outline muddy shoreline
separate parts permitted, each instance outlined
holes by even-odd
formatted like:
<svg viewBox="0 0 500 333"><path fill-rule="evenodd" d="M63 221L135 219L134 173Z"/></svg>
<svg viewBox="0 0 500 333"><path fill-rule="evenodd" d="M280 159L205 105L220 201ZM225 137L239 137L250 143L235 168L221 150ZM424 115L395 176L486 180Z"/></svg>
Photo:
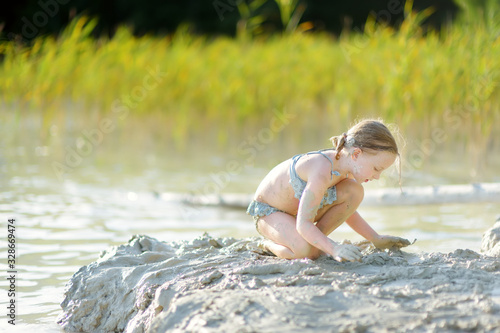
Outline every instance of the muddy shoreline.
<svg viewBox="0 0 500 333"><path fill-rule="evenodd" d="M134 236L128 243L105 251L97 261L81 268L69 281L58 322L67 331L104 332L382 332L412 331L417 332L500 332L500 221L484 235L482 254L466 249L458 249L451 253L423 253L415 254L397 250L380 251L365 243L359 243L364 255L361 262L339 263L325 256L315 260L283 260L270 255L261 249L259 238L213 238L206 234L194 240L165 243L148 236Z"/></svg>

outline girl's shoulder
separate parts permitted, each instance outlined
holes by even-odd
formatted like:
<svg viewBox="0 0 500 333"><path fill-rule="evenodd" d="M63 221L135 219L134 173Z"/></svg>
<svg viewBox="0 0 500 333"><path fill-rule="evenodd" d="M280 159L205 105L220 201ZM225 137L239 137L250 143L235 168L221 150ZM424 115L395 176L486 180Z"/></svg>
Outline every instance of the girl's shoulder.
<svg viewBox="0 0 500 333"><path fill-rule="evenodd" d="M295 167L297 174L306 181L310 174L319 175L323 175L328 176L329 180L334 170L335 152L331 150L329 151L321 151L311 152L295 156L301 156L297 159Z"/></svg>
<svg viewBox="0 0 500 333"><path fill-rule="evenodd" d="M305 153L300 155L301 157L300 158L304 160L305 163L313 164L316 166L325 166L325 165L330 167L333 168L335 159L335 154L336 154L335 150L331 149L325 149L323 150L313 151Z"/></svg>

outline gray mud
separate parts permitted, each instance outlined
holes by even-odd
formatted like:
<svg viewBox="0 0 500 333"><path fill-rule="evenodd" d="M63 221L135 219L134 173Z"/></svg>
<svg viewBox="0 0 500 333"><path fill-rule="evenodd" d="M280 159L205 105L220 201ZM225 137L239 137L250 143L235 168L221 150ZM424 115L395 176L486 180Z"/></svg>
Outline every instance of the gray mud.
<svg viewBox="0 0 500 333"><path fill-rule="evenodd" d="M498 218L494 226L485 232L482 239L481 248L481 252L487 255L496 257L500 257L500 218Z"/></svg>
<svg viewBox="0 0 500 333"><path fill-rule="evenodd" d="M147 236L134 236L128 243L104 252L98 260L80 269L69 281L58 322L66 331L103 332L356 332L465 332L500 332L500 262L499 257L500 223L496 223L499 230L484 234L483 249L487 255L460 249L448 254L436 253L411 254L400 251L379 251L365 243L359 245L365 254L361 262L339 263L326 256L315 260L283 260L265 253L260 246L260 239L214 238L204 235L192 241L164 243Z"/></svg>

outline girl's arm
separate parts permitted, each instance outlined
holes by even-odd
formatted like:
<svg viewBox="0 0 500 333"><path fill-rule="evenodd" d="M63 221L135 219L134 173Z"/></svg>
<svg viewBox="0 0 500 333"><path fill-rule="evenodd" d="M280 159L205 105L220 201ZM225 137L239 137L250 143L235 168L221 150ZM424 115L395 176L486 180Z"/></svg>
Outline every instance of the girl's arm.
<svg viewBox="0 0 500 333"><path fill-rule="evenodd" d="M345 222L356 232L369 241L373 243L375 247L383 249L385 248L400 247L404 247L409 245L412 243L408 240L400 237L384 235L379 235L360 215L356 210Z"/></svg>
<svg viewBox="0 0 500 333"><path fill-rule="evenodd" d="M318 229L314 223L314 220L318 210L326 188L319 182L315 181L312 179L308 179L307 184L300 199L297 217L296 228L299 234L310 244L328 254L333 254L333 245L329 238Z"/></svg>
<svg viewBox="0 0 500 333"><path fill-rule="evenodd" d="M381 236L360 216L360 215L356 210L351 216L346 219L346 222L353 230L366 239L373 242L373 240L375 240Z"/></svg>
<svg viewBox="0 0 500 333"><path fill-rule="evenodd" d="M355 246L339 244L330 239L317 228L314 222L319 206L328 187L330 179L321 175L320 171L310 176L299 203L296 226L298 233L309 243L313 246L332 256L336 260L340 261L344 260L360 260L361 254Z"/></svg>

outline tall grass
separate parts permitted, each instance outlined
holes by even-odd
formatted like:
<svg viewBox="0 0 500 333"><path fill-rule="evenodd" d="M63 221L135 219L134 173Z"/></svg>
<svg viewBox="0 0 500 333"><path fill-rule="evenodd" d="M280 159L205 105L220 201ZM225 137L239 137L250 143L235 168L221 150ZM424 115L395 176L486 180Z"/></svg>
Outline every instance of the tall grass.
<svg viewBox="0 0 500 333"><path fill-rule="evenodd" d="M408 11L406 19L398 31L369 20L365 32L344 34L339 39L323 34L294 33L251 40L245 39L209 38L192 35L183 30L166 37L146 36L136 39L128 28L120 27L112 39L90 37L95 21L84 18L77 19L58 37L39 37L30 48L11 42L1 42L0 49L3 59L0 65L0 96L5 109L15 104L17 112L29 113L43 112L45 126L64 121L69 108L83 117L89 116L100 118L111 115L116 109L117 101L129 108L133 117L146 118L156 116L169 120L161 125L161 137L181 147L193 136L203 136L206 127L210 126L220 146L231 142L231 135L268 119L276 109L298 114L296 138L300 141L319 127L321 133L334 134L359 117L376 116L398 124L406 135L418 139L431 138L436 127L448 131L450 141L471 142L474 147L484 151L490 146L498 147L499 138L493 136L493 130L499 126L500 109L500 45L499 30L487 20L452 25L439 32L422 32L419 24L423 16ZM159 86L134 101L129 99L152 70L162 72Z"/></svg>

